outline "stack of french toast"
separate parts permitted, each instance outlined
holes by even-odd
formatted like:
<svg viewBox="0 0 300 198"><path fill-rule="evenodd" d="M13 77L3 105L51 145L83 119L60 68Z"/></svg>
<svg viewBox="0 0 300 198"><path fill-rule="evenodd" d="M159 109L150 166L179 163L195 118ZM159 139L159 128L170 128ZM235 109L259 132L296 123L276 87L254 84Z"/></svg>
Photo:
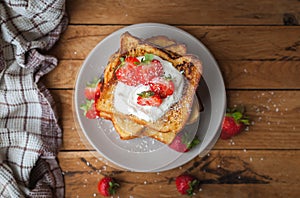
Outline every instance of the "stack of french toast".
<svg viewBox="0 0 300 198"><path fill-rule="evenodd" d="M120 48L111 56L105 69L101 83L101 91L100 96L96 101L96 108L101 118L111 120L116 131L122 140L127 140L144 136L148 136L166 144L170 144L178 133L188 124L192 123L199 117L200 109L195 92L202 74L202 67L201 62L196 56L188 54L185 44L179 43L165 36L155 36L147 39L143 39L133 36L128 32L124 32L120 38Z"/></svg>

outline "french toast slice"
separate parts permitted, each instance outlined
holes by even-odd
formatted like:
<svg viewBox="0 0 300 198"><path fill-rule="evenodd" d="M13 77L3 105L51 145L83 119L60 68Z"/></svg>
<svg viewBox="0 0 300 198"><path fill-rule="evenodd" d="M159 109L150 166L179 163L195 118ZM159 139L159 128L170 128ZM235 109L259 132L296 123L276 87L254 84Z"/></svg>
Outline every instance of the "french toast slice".
<svg viewBox="0 0 300 198"><path fill-rule="evenodd" d="M102 111L101 113L103 118L107 119L111 119L114 124L116 130L122 140L127 140L135 138L142 136L148 136L166 144L170 144L176 135L175 133L162 133L153 129L149 129L142 125L140 125L129 119L126 119L125 116L119 115L114 115L112 119L110 115ZM185 55L187 51L185 44L177 43L173 40L171 40L165 36L155 36L145 40L145 41L156 45L160 48L171 51L177 53L181 55ZM189 124L193 123L199 115L201 109L200 109L198 105L193 104L192 111L188 123ZM114 59L115 54L112 55L111 59Z"/></svg>
<svg viewBox="0 0 300 198"><path fill-rule="evenodd" d="M100 117L112 120L115 127L121 138L122 139L129 139L145 135L156 139L165 143L170 143L185 124L189 116L194 93L199 81L202 71L201 63L196 57L188 55L179 55L181 54L185 54L186 50L185 46L177 44L173 42L165 42L162 44L165 48L156 47L160 44L152 38L152 42L155 42L155 45L149 44L149 41L143 41L133 36L128 33L124 33L121 38L121 46L118 52L112 55L106 68L104 74L104 82L101 92L101 96L96 103L97 109L100 113ZM120 57L129 56L140 56L146 53L155 54L172 63L178 71L182 72L187 80L183 96L181 100L177 104L173 105L169 111L161 118L157 121L153 123L146 122L132 115L123 115L113 108L113 94L117 81L114 74L117 67L120 63L119 61ZM160 36L157 40L162 40Z"/></svg>
<svg viewBox="0 0 300 198"><path fill-rule="evenodd" d="M166 36L162 35L158 35L160 36L155 36L148 38L144 40L145 42L150 43L156 45L161 48L165 48L172 45L177 44L179 44L174 40L172 40Z"/></svg>
<svg viewBox="0 0 300 198"><path fill-rule="evenodd" d="M157 47L162 48L169 51L182 55L184 55L187 53L187 49L185 44L176 42L175 40L172 40L165 36L161 35L157 36L154 36L147 39L145 39L145 42L156 45Z"/></svg>
<svg viewBox="0 0 300 198"><path fill-rule="evenodd" d="M126 117L126 115L122 115L118 114L120 115L114 115L112 119L113 124L117 132L122 140L127 140L136 138L141 137L143 132L145 128L145 126L139 124Z"/></svg>

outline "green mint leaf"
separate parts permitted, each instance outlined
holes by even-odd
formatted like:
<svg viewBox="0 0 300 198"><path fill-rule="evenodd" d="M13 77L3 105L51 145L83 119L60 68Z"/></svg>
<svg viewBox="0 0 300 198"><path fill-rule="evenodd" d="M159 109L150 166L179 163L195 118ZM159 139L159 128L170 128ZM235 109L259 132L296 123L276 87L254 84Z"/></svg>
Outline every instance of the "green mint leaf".
<svg viewBox="0 0 300 198"><path fill-rule="evenodd" d="M153 60L154 59L154 55L152 54L145 54L145 61L149 61L149 62Z"/></svg>
<svg viewBox="0 0 300 198"><path fill-rule="evenodd" d="M142 92L137 94L137 95L142 97L143 98L148 98L154 95L154 92L152 91L144 91Z"/></svg>
<svg viewBox="0 0 300 198"><path fill-rule="evenodd" d="M141 61L141 63L145 63L146 64L150 62L154 59L154 55L152 54L145 54Z"/></svg>

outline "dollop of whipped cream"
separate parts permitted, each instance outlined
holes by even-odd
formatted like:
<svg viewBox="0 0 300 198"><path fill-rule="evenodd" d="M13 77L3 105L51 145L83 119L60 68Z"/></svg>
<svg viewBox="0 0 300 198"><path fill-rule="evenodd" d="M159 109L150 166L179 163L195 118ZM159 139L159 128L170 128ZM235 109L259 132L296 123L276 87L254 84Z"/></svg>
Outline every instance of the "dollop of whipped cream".
<svg viewBox="0 0 300 198"><path fill-rule="evenodd" d="M117 83L114 93L114 108L119 112L128 115L133 115L148 122L153 122L157 120L165 114L173 104L177 103L181 99L184 86L184 82L185 80L183 75L168 61L164 60L158 56L154 55L154 59L156 59L160 61L163 67L164 72L165 76L171 76L175 87L174 93L163 100L162 104L158 107L150 106L142 106L137 103L138 94L144 91L148 91L150 88L146 85L130 86L120 82ZM141 56L137 59L141 60L145 56Z"/></svg>

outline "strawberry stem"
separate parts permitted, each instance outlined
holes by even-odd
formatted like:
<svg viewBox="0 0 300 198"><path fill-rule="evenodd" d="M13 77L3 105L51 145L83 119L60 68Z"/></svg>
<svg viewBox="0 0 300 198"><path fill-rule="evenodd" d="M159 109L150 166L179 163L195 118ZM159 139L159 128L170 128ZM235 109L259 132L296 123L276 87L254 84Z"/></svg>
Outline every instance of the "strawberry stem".
<svg viewBox="0 0 300 198"><path fill-rule="evenodd" d="M117 183L113 181L110 181L109 184L109 190L108 188L110 195L114 195L116 191L116 189L120 187L121 186Z"/></svg>
<svg viewBox="0 0 300 198"><path fill-rule="evenodd" d="M238 123L236 124L242 123L246 125L247 125L251 124L249 123L249 119L248 117L244 115L245 109L245 107L241 105L238 106L231 109L227 109L227 111L226 116L233 117L235 122Z"/></svg>
<svg viewBox="0 0 300 198"><path fill-rule="evenodd" d="M191 182L190 181L189 188L187 191L187 195L192 196L195 188L199 185L200 181L199 183L199 180L195 179Z"/></svg>

